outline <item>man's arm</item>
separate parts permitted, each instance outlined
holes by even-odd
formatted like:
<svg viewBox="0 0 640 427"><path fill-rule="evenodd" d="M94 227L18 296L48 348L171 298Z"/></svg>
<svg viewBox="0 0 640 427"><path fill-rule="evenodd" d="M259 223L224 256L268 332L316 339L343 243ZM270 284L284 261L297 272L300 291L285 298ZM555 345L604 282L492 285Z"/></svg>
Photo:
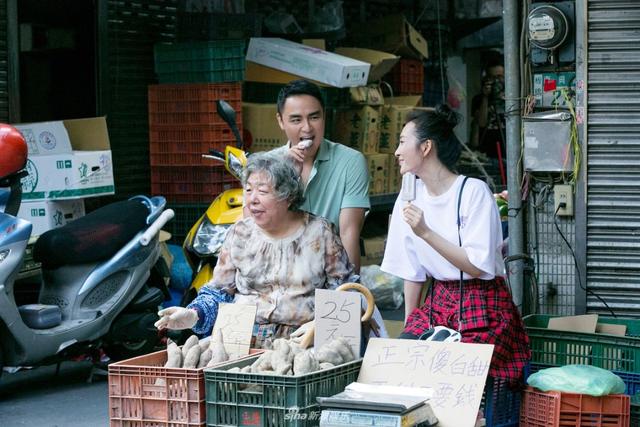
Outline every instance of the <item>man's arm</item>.
<svg viewBox="0 0 640 427"><path fill-rule="evenodd" d="M340 236L343 245L348 254L349 260L354 266L356 274L360 272L360 243L359 245L360 232L363 226L365 210L364 208L344 208L340 210L339 220Z"/></svg>

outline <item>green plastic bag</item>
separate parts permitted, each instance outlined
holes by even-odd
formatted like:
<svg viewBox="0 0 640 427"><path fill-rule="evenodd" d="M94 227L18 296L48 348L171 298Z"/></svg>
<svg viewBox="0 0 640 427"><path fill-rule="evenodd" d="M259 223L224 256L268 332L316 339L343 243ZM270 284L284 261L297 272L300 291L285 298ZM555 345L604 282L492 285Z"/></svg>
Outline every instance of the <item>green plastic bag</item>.
<svg viewBox="0 0 640 427"><path fill-rule="evenodd" d="M543 391L557 391L584 394L595 396L602 396L610 394L620 394L625 392L625 384L621 378L608 370L588 365L566 365L566 366L543 369L529 376L527 380L528 384Z"/></svg>

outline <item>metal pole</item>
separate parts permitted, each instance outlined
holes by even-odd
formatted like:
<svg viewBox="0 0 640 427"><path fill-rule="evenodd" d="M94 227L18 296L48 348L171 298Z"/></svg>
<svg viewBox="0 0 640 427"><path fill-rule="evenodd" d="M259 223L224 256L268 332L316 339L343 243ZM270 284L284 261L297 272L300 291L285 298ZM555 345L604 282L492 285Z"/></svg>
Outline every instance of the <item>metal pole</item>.
<svg viewBox="0 0 640 427"><path fill-rule="evenodd" d="M506 129L507 173L507 185L509 192L509 215L508 219L509 239L509 255L520 254L524 252L523 237L523 217L520 186L521 171L519 167L519 161L521 154L521 117L519 53L520 49L519 12L519 0L503 0L504 47L505 73L505 107ZM523 301L523 261L516 261L508 265L513 297L515 304L520 306Z"/></svg>

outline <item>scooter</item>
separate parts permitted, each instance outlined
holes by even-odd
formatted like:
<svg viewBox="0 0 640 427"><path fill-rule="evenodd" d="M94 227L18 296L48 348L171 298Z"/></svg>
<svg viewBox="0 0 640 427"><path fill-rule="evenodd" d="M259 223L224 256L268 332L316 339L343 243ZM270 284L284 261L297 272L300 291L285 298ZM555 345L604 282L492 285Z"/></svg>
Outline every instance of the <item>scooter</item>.
<svg viewBox="0 0 640 427"><path fill-rule="evenodd" d="M111 359L117 360L147 353L153 350L159 339L154 323L157 319L157 308L165 298L161 289L147 285L147 280L160 255L158 231L175 215L171 209L165 210L165 198L138 196L104 206L60 228L43 233L36 242L33 251L34 259L42 264L42 281L37 304L16 305L14 290L15 280L23 261L32 229L31 223L16 217L21 197L20 179L26 175L23 164L17 164L10 170L0 162L0 373L2 366L34 366L55 363L77 355L88 354L102 347ZM26 143L18 131L7 125L0 125L0 158L4 156L3 131L10 127L15 131L13 146L23 143L26 162Z"/></svg>
<svg viewBox="0 0 640 427"><path fill-rule="evenodd" d="M183 243L183 249L185 256L193 271L192 284L182 297L181 305L186 306L196 297L200 288L212 279L218 255L230 226L243 217L243 188L233 188L225 191L216 198L189 231ZM236 123L236 113L230 105L220 99L216 104L218 114L229 126L232 130L236 141L236 147L227 146L224 153L212 150L204 157L223 162L227 171L237 179L241 179L242 172L247 160L243 147L243 142Z"/></svg>

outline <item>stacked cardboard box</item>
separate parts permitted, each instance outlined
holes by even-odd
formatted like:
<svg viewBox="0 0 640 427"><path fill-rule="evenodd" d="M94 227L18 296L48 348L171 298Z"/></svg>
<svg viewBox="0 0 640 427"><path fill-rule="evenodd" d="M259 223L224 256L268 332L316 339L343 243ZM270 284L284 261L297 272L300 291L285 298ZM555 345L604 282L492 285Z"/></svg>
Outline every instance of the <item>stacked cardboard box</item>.
<svg viewBox="0 0 640 427"><path fill-rule="evenodd" d="M31 222L33 226L32 235L39 235L53 228L60 227L85 214L84 198L97 196L114 194L114 179L111 152L105 117L35 123L15 125L23 135L28 144L29 156L26 169L29 175L22 179L22 202L18 216Z"/></svg>

